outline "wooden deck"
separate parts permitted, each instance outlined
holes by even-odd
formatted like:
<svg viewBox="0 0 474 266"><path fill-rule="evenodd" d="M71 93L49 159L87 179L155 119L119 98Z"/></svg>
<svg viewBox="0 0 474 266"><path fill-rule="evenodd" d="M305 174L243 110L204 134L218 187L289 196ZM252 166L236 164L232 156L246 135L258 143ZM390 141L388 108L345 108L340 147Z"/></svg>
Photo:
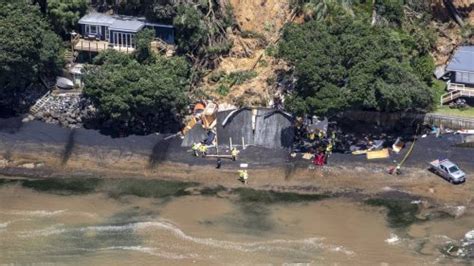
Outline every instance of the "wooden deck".
<svg viewBox="0 0 474 266"><path fill-rule="evenodd" d="M463 84L454 83L448 82L447 87L448 93L445 94L441 96L441 105L443 105L457 99L461 97L474 97L474 87L470 87Z"/></svg>
<svg viewBox="0 0 474 266"><path fill-rule="evenodd" d="M128 47L110 46L109 47L109 42L105 41L88 40L80 38L80 39L76 40L74 46L74 50L92 52L99 52L108 49L115 49L115 50L127 53L131 53L135 51L135 48Z"/></svg>

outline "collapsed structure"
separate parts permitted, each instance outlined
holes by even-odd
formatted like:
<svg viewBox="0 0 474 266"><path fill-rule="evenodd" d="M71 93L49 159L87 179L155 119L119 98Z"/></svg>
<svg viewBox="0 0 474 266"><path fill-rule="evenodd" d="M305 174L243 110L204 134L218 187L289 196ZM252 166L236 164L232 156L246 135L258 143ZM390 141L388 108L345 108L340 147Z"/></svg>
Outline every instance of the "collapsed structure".
<svg viewBox="0 0 474 266"><path fill-rule="evenodd" d="M293 117L288 113L278 110L266 108L243 108L217 112L218 108L216 104L208 102L204 107L202 103L197 104L194 109L193 116L183 130L184 139L181 146L189 147L198 142L203 142L207 145L215 145L225 147L230 147L237 146L244 147L250 145L274 149L281 148L291 148L294 140L294 134Z"/></svg>
<svg viewBox="0 0 474 266"><path fill-rule="evenodd" d="M237 144L244 145L253 145L268 148L289 148L293 145L294 135L293 117L289 114L279 110L264 108L244 108L235 110L219 112L217 116L218 123L217 130L219 145L229 146Z"/></svg>

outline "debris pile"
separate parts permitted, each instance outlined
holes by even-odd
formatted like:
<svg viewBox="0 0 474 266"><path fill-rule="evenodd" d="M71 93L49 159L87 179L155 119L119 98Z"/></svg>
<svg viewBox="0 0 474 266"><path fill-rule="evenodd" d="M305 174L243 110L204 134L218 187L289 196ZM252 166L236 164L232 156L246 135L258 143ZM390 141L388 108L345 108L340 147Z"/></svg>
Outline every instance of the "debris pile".
<svg viewBox="0 0 474 266"><path fill-rule="evenodd" d="M73 128L78 128L83 126L83 122L88 118L93 117L96 111L92 104L86 99L81 96L81 94L76 93L52 94L47 95L41 99L41 105L36 105L34 109L32 107L31 113L25 120L31 120L36 119L53 124L58 124L64 127Z"/></svg>
<svg viewBox="0 0 474 266"><path fill-rule="evenodd" d="M467 232L462 240L457 243L453 244L449 244L446 249L446 252L450 255L456 257L467 259L473 259L474 257L474 230Z"/></svg>
<svg viewBox="0 0 474 266"><path fill-rule="evenodd" d="M194 146L198 144L202 145L211 146L216 145L216 131L215 129L217 121L217 117L218 105L211 101L200 101L195 104L191 115L187 119L186 125L181 132L181 134L184 138L181 146Z"/></svg>

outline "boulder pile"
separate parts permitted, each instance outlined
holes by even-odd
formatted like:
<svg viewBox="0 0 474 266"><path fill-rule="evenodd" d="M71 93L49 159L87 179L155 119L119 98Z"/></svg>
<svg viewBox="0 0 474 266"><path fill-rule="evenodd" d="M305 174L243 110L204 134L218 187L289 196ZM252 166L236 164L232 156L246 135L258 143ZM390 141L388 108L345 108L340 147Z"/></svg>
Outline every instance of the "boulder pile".
<svg viewBox="0 0 474 266"><path fill-rule="evenodd" d="M27 119L31 120L35 119L43 121L47 123L58 124L64 127L73 128L78 128L83 126L84 121L95 116L96 110L90 101L84 98L79 94L51 94L46 100L44 104L34 113L30 115Z"/></svg>

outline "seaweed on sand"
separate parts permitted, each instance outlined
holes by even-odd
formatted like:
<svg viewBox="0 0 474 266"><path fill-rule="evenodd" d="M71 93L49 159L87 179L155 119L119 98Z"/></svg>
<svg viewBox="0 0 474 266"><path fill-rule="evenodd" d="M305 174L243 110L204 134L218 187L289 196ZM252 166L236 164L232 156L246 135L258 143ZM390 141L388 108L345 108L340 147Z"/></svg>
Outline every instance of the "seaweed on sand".
<svg viewBox="0 0 474 266"><path fill-rule="evenodd" d="M411 200L405 199L393 199L377 198L365 200L366 204L373 206L379 206L384 207L388 210L387 217L388 222L391 227L396 228L406 227L418 221L417 215L419 211L419 205L411 203Z"/></svg>

